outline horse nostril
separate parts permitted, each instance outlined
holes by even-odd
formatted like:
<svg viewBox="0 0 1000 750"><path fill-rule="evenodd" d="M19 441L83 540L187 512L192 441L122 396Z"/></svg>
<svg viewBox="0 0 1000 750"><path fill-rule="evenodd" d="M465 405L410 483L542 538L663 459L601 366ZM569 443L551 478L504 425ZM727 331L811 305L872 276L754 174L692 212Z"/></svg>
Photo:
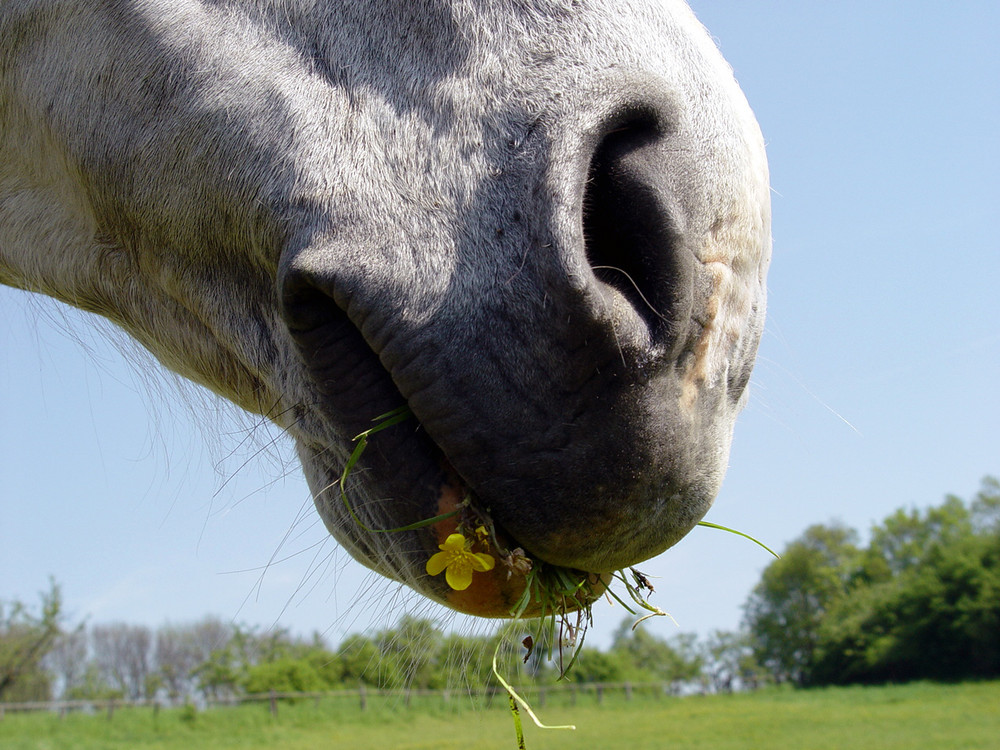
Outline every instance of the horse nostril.
<svg viewBox="0 0 1000 750"><path fill-rule="evenodd" d="M598 279L621 293L646 323L655 337L660 339L681 327L688 313L684 302L690 298L690 265L679 251L680 233L676 225L679 219L671 204L664 130L659 117L650 111L638 110L616 118L599 141L591 158L583 203L583 227L588 261Z"/></svg>

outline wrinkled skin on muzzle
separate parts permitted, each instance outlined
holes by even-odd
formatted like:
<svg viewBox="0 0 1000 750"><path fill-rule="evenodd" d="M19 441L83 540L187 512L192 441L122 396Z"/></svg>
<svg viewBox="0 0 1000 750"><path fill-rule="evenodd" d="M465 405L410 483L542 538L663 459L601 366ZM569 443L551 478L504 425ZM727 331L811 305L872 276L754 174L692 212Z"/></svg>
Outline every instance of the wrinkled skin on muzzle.
<svg viewBox="0 0 1000 750"><path fill-rule="evenodd" d="M437 125L422 96L394 115L370 185L349 185L337 203L340 218L283 257L281 275L285 316L327 412L348 433L364 430L373 417L405 402L417 421L377 438L379 453L365 457L366 474L352 484L357 503L371 509L372 527L395 528L449 509L439 503L443 487L459 484L510 539L537 559L585 571L610 572L660 553L681 538L707 511L723 478L734 421L749 375L762 321L768 236L767 188L760 138L730 78L694 25L660 17L652 34L617 39L604 19L578 14L506 38L503 47L517 52L492 61L489 49L454 50L440 65L453 67L441 82L422 79L411 90L436 92L454 118ZM317 502L331 530L366 557L380 544L346 518L340 496L320 491ZM330 484L340 465L321 443L301 448L316 490ZM581 34L592 51L632 43L621 60L581 60L568 41ZM571 88L537 59L551 46L562 47L548 65L581 64ZM377 99L361 105L359 129L376 128L385 103ZM394 207L401 192L428 212L417 226ZM410 542L416 571L440 536ZM489 28L490 37L510 35L510 23ZM450 75L465 82L457 96Z"/></svg>
<svg viewBox="0 0 1000 750"><path fill-rule="evenodd" d="M173 163L146 165L148 188L122 187L121 170L106 178L92 146L78 146L102 241L125 248L150 295L171 299L160 314L91 283L86 305L122 324L173 368L281 424L295 440L318 509L331 533L361 562L453 607L477 614L506 615L520 590L505 569L475 574L471 589L457 593L424 571L428 559L463 518L493 524L495 550L521 549L531 559L599 575L637 563L671 547L705 515L719 489L763 323L766 268L770 253L767 171L761 134L730 70L686 6L675 2L445 3L331 3L295 13L261 2L241 11L210 9L161 21L148 9L115 23L142 33L151 80L210 70L179 95L172 126L137 128L133 139L198 141L195 155L173 148ZM405 405L413 418L374 435L342 489L339 480L353 441L379 415ZM465 515L412 531L383 533L463 506ZM165 333L165 316L201 321L206 332ZM82 294L50 285L43 290L79 305ZM8 275L3 280L31 289L43 284Z"/></svg>

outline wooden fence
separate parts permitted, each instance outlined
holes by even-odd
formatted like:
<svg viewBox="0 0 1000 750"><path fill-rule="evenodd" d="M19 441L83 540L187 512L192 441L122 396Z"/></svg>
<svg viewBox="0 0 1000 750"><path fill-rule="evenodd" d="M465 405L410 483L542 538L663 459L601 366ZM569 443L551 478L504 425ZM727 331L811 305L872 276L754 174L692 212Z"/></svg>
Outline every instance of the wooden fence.
<svg viewBox="0 0 1000 750"><path fill-rule="evenodd" d="M268 702L271 714L278 716L280 702L284 700L312 700L318 705L325 700L353 701L359 711L367 711L374 700L387 700L410 707L414 698L436 699L446 706L456 700L479 700L490 706L494 701L502 701L506 706L506 692L498 687L443 690L415 689L381 689L361 683L357 688L315 692L270 692L238 695L224 698L201 699L195 702L199 708L229 707L246 703ZM519 694L537 707L544 707L549 699L557 699L568 705L576 705L579 700L602 704L607 695L620 695L627 701L637 695L661 697L677 695L676 687L668 683L625 683L572 683L540 686L534 685L518 688ZM0 721L6 712L30 712L47 711L65 715L72 712L105 713L110 721L116 710L128 708L151 708L155 712L184 705L186 701L173 701L161 698L131 700L113 698L109 699L97 699L0 703Z"/></svg>

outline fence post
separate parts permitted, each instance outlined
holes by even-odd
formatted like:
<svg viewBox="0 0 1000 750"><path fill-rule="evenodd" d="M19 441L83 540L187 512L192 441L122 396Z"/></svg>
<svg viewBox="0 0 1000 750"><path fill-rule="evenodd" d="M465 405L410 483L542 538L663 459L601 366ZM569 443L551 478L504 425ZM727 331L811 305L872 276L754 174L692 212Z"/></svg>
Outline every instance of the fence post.
<svg viewBox="0 0 1000 750"><path fill-rule="evenodd" d="M110 721L112 720L115 704L114 699L109 699L107 707L107 720Z"/></svg>
<svg viewBox="0 0 1000 750"><path fill-rule="evenodd" d="M275 689L271 688L269 692L270 712L273 717L277 717L278 713Z"/></svg>
<svg viewBox="0 0 1000 750"><path fill-rule="evenodd" d="M366 688L364 682L359 681L360 710L365 711L367 707L367 703Z"/></svg>
<svg viewBox="0 0 1000 750"><path fill-rule="evenodd" d="M603 704L603 688L604 688L603 684L598 683L596 686L596 692L598 704Z"/></svg>
<svg viewBox="0 0 1000 750"><path fill-rule="evenodd" d="M624 692L626 700L632 700L632 684L629 682L624 682Z"/></svg>

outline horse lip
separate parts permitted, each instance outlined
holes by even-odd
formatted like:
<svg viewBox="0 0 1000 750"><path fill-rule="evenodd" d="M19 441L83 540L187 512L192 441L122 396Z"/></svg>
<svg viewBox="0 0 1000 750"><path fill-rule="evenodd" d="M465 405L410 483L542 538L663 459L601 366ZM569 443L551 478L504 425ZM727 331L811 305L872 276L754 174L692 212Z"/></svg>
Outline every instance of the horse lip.
<svg viewBox="0 0 1000 750"><path fill-rule="evenodd" d="M523 536L507 526L503 519L505 506L511 512L517 512L517 502L508 508L503 495L492 497L463 474L460 461L456 464L447 450L424 423L417 411L421 405L420 390L414 390L410 400L395 382L393 374L367 336L343 312L343 322L351 327L357 360L366 370L366 382L374 383L379 397L360 400L370 404L365 414L355 412L347 435L357 435L367 428L377 428L376 416L404 406L410 410L411 418L371 434L361 461L366 471L354 481L363 481L371 487L370 496L390 499L380 500L374 512L373 528L398 528L431 520L453 509L441 507L441 499L447 486L462 495L457 499L472 507L468 516L481 518L492 524L507 551L520 548L530 557L549 564L590 573L608 573L662 552L665 545L653 547L653 542L642 546L649 554L624 556L605 551L598 554L592 543L574 539L574 532L554 526L531 529ZM396 578L406 577L408 583L428 593L427 588L435 589L438 600L451 594L438 580L428 580L423 574L423 564L445 539L431 523L431 528L416 529L424 556L415 553L413 559L395 561ZM333 418L337 403L354 402L355 392L344 391L322 400L323 411ZM355 539L361 546L378 548L379 542ZM431 422L441 428L442 415L432 413ZM607 538L620 535L620 526L614 525ZM396 369L409 369L397 359ZM326 481L340 479L339 472ZM339 484L333 491L339 495ZM451 422L452 414L444 421Z"/></svg>
<svg viewBox="0 0 1000 750"><path fill-rule="evenodd" d="M381 549L380 534L369 534L363 527L385 529L420 524L441 515L440 501L446 487L457 488L476 516L492 522L489 510L481 505L474 487L459 473L447 453L411 410L411 418L379 431L378 416L411 404L395 383L370 337L361 332L371 320L356 320L340 305L333 306L331 297L324 295L326 310L317 320L309 309L304 317L291 305L286 306L286 324L300 350L312 385L318 392L319 411L340 435L359 436L367 432L366 445L351 476L346 477L345 496L341 496L341 471L332 460L319 458L327 453L326 441L320 436L300 436L317 464L317 502L329 529L357 557L377 571L403 581L447 603L449 592L442 581L427 579L422 566L442 541L431 527L414 530L421 552L409 545L412 554L396 560ZM361 495L350 490L360 482L370 487L364 495L392 499L378 501L377 508L367 503L361 526L357 526L359 507L344 508ZM353 372L341 366L344 360L352 360ZM364 383L365 392L358 392L357 382ZM500 534L511 540L511 536L501 530Z"/></svg>
<svg viewBox="0 0 1000 750"><path fill-rule="evenodd" d="M422 518L388 519L396 528L436 517L441 489L448 484L461 486L478 516L490 518L489 510L480 504L474 487L456 468L447 452L425 427L394 379L392 369L382 361L392 338L383 336L384 328L370 315L362 315L349 296L324 293L315 287L307 289L306 298L312 301L303 316L300 303L302 288L293 289L293 293L285 296L286 325L303 354L311 380L320 392L320 411L345 434L353 436L369 432L368 445L360 459L376 476L373 483L379 495L387 494L394 499L383 502L384 506L411 500L413 491L423 496L418 502L425 510ZM335 342L332 361L354 358L355 371L339 373L338 381L365 382L368 392L360 395L355 388L323 387L335 380L317 359L324 353L321 347L311 342ZM409 409L411 418L384 430L378 430L378 416L404 407ZM318 319L313 315L317 298L325 309ZM395 369L406 368L400 362Z"/></svg>
<svg viewBox="0 0 1000 750"><path fill-rule="evenodd" d="M287 327L298 347L327 425L320 435L332 428L344 439L374 427L373 418L406 404L412 411L418 429L407 429L408 421L371 435L359 468L366 468L347 485L363 482L370 488L364 495L392 499L364 505L370 512L365 524L374 529L399 528L440 516L439 502L444 485L459 483L478 514L485 518L528 512L520 502L504 502L505 492L479 485L484 481L481 470L462 468L474 443L461 437L464 428L455 426L460 414L449 410L441 413L440 384L432 378L434 347L417 347L388 325L386 318L370 309L332 274L320 276L295 269L291 262L282 280L282 299ZM381 557L381 568L395 568L395 576L422 590L429 584L421 569L426 559L414 548L409 559L394 560L381 549L382 543L364 537L361 529L344 530L343 525L352 523L341 504L337 468L328 465L327 481L338 485L330 490L328 514L337 514L326 521L332 532L351 536L355 549L366 549ZM548 526L541 517L518 532L507 531L507 524L499 520L504 537L510 540L509 548L522 547L530 556L564 567L605 573L586 561L594 556L579 548L560 557L558 523ZM435 534L424 529L416 535L423 555L433 554L443 539L435 539ZM462 471L478 475L473 482ZM511 515L510 527L520 526ZM323 440L313 440L314 445L323 446Z"/></svg>

